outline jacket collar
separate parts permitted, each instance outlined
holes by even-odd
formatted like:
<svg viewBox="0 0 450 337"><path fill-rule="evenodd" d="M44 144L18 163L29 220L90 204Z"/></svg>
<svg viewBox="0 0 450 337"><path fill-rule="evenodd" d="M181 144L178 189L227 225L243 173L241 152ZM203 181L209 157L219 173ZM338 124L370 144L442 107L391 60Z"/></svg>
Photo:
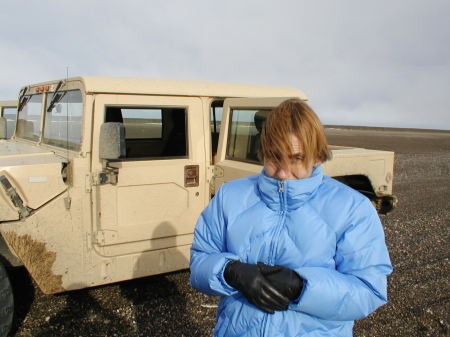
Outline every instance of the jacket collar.
<svg viewBox="0 0 450 337"><path fill-rule="evenodd" d="M311 197L322 182L323 178L323 171L321 166L316 166L313 170L311 176L303 179L287 180L282 181L268 176L267 175L264 168L258 178L258 187L262 199L267 205L271 209L280 211L285 210L292 210L300 207Z"/></svg>

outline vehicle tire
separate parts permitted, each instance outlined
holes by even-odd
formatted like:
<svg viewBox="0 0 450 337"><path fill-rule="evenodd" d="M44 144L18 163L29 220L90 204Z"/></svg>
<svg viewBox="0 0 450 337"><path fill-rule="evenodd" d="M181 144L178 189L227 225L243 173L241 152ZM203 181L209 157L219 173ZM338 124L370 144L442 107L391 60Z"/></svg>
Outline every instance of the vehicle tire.
<svg viewBox="0 0 450 337"><path fill-rule="evenodd" d="M14 310L14 306L13 293L10 281L6 270L2 262L0 260L0 337L6 337L10 330L12 322Z"/></svg>

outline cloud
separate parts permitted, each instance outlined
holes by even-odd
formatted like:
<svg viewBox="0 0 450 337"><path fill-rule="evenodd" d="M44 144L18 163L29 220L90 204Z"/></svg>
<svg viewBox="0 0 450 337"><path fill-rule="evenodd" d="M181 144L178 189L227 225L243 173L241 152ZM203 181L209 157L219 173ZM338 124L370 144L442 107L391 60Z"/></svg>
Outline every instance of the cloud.
<svg viewBox="0 0 450 337"><path fill-rule="evenodd" d="M216 2L210 1L150 1L130 0L126 2L115 0L64 2L46 0L35 2L18 0L2 4L0 27L4 33L0 36L2 59L0 66L0 97L4 99L15 97L20 86L30 83L65 77L67 65L71 76L86 75L129 76L210 80L290 86L304 90L325 124L375 125L450 129L450 100L448 79L450 74L450 24L447 15L450 11L450 2L443 0L409 0L365 2L355 0L329 1L274 1L258 0Z"/></svg>

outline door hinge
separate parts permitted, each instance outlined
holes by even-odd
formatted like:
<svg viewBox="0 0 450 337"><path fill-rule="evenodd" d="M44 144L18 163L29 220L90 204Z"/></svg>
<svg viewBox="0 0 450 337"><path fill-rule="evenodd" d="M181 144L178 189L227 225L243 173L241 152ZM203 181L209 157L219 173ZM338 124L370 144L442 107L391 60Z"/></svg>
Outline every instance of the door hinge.
<svg viewBox="0 0 450 337"><path fill-rule="evenodd" d="M116 242L117 240L117 233L116 231L108 230L102 230L94 233L93 238L94 243L96 243L100 245L112 244Z"/></svg>
<svg viewBox="0 0 450 337"><path fill-rule="evenodd" d="M109 184L115 185L118 181L118 169L116 168L106 167L103 171L86 174L86 183L85 181L86 188L86 192L91 192L92 188L91 189L92 186Z"/></svg>
<svg viewBox="0 0 450 337"><path fill-rule="evenodd" d="M222 167L216 165L215 167L214 165L214 175L216 178L220 178L224 176L224 171Z"/></svg>

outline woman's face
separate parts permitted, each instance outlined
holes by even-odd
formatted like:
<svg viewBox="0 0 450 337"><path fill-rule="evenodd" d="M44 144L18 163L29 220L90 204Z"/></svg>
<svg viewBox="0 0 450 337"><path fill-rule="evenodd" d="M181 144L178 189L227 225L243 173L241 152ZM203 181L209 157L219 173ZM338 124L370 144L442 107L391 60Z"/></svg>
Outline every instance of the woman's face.
<svg viewBox="0 0 450 337"><path fill-rule="evenodd" d="M301 145L298 138L291 134L290 137L291 145L293 150L293 154L290 158L290 162L289 166L285 168L277 167L270 161L264 161L264 167L267 175L274 178L281 180L298 179L302 179L310 177L312 172L313 167L313 163L308 164L307 165L303 159L303 154Z"/></svg>

